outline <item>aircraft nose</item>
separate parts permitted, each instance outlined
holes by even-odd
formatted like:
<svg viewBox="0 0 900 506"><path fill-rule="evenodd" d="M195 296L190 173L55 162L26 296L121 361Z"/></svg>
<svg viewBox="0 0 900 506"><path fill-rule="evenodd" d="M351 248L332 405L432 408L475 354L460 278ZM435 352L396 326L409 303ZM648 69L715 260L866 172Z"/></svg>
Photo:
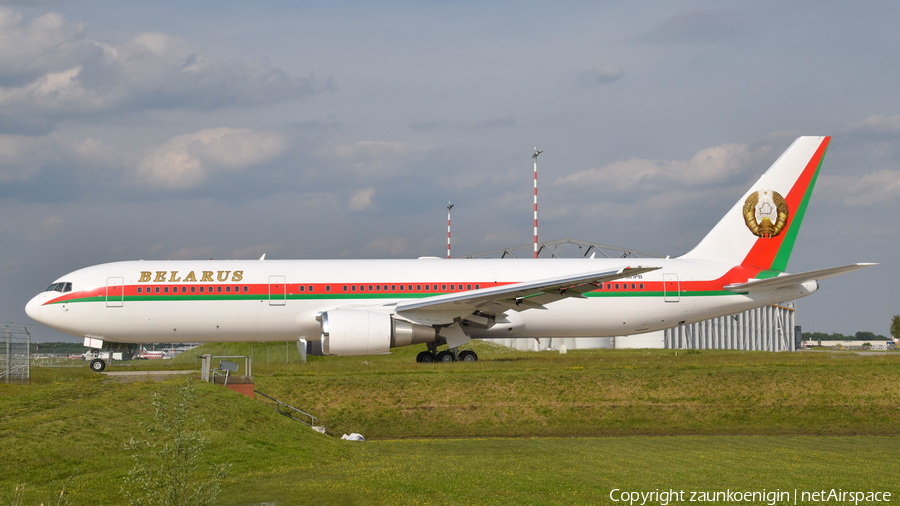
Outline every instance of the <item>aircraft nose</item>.
<svg viewBox="0 0 900 506"><path fill-rule="evenodd" d="M40 318L41 312L41 306L43 297L39 294L31 299L26 305L25 308L26 314L32 319L38 322L41 322Z"/></svg>

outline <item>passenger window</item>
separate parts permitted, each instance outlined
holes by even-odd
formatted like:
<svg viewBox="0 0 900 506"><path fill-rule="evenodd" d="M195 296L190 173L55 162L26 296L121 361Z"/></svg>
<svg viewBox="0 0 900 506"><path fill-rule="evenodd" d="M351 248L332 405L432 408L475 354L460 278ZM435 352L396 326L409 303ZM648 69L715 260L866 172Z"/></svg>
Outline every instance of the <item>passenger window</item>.
<svg viewBox="0 0 900 506"><path fill-rule="evenodd" d="M308 291L313 293L314 289L313 285L309 285L308 287Z"/></svg>
<svg viewBox="0 0 900 506"><path fill-rule="evenodd" d="M424 289L425 291L429 291L429 286L427 283L425 286L424 284Z"/></svg>
<svg viewBox="0 0 900 506"><path fill-rule="evenodd" d="M305 290L305 287L302 285L299 286L299 291L302 292L306 291Z"/></svg>
<svg viewBox="0 0 900 506"><path fill-rule="evenodd" d="M615 285L615 289L619 289L619 285L617 282Z"/></svg>
<svg viewBox="0 0 900 506"><path fill-rule="evenodd" d="M391 285L391 291L396 291L396 285Z"/></svg>
<svg viewBox="0 0 900 506"><path fill-rule="evenodd" d="M422 287L421 285L416 285L416 289L417 291L421 291Z"/></svg>
<svg viewBox="0 0 900 506"><path fill-rule="evenodd" d="M160 293L160 288L161 287L157 286L155 288L155 293Z"/></svg>
<svg viewBox="0 0 900 506"><path fill-rule="evenodd" d="M230 286L226 286L226 293L230 293L231 292L231 288Z"/></svg>
<svg viewBox="0 0 900 506"><path fill-rule="evenodd" d="M480 289L480 284L476 284L475 287L476 290Z"/></svg>
<svg viewBox="0 0 900 506"><path fill-rule="evenodd" d="M446 284L442 284L441 287L441 291L445 291L447 290L447 286Z"/></svg>
<svg viewBox="0 0 900 506"><path fill-rule="evenodd" d="M472 285L471 284L467 284L466 286L467 288L465 289L470 290L472 289Z"/></svg>
<svg viewBox="0 0 900 506"><path fill-rule="evenodd" d="M193 286L191 288L191 293L196 293L196 288L197 287Z"/></svg>
<svg viewBox="0 0 900 506"><path fill-rule="evenodd" d="M356 285L351 285L351 291L355 292L356 290Z"/></svg>
<svg viewBox="0 0 900 506"><path fill-rule="evenodd" d="M632 282L631 287L632 290L635 289L635 284L633 283Z"/></svg>
<svg viewBox="0 0 900 506"><path fill-rule="evenodd" d="M369 285L368 288L369 291L373 291L373 285Z"/></svg>
<svg viewBox="0 0 900 506"><path fill-rule="evenodd" d="M140 293L138 294L142 293L142 287L138 287L137 289L137 293Z"/></svg>
<svg viewBox="0 0 900 506"><path fill-rule="evenodd" d="M343 290L345 293L348 289L348 286L346 285L343 286Z"/></svg>
<svg viewBox="0 0 900 506"><path fill-rule="evenodd" d="M199 292L202 293L204 293L205 289L205 287L201 286L199 288Z"/></svg>
<svg viewBox="0 0 900 506"><path fill-rule="evenodd" d="M611 289L611 284L609 283L606 284L606 289Z"/></svg>
<svg viewBox="0 0 900 506"><path fill-rule="evenodd" d="M407 285L408 292L409 291L413 291L413 285L409 284L411 285Z"/></svg>
<svg viewBox="0 0 900 506"><path fill-rule="evenodd" d="M645 284L641 283L640 282L639 287L642 291L644 289L644 285Z"/></svg>
<svg viewBox="0 0 900 506"><path fill-rule="evenodd" d="M221 286L217 286L216 289L217 292L220 293L222 292L222 288Z"/></svg>
<svg viewBox="0 0 900 506"><path fill-rule="evenodd" d="M365 291L365 287L364 285L360 285L359 288L360 292Z"/></svg>
<svg viewBox="0 0 900 506"><path fill-rule="evenodd" d="M400 291L404 291L404 285L400 285L399 287Z"/></svg>
<svg viewBox="0 0 900 506"><path fill-rule="evenodd" d="M331 290L331 286L330 285L326 285L325 287L325 291L328 292L332 291Z"/></svg>

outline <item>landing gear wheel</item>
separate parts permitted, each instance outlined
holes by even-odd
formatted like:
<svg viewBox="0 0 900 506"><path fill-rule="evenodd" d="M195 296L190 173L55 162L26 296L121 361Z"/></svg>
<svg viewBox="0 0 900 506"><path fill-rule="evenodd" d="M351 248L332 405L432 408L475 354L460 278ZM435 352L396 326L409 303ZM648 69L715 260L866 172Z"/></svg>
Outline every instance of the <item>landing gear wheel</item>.
<svg viewBox="0 0 900 506"><path fill-rule="evenodd" d="M445 350L437 354L436 361L443 363L448 363L455 362L456 358L453 353L449 350Z"/></svg>
<svg viewBox="0 0 900 506"><path fill-rule="evenodd" d="M464 362L474 362L478 360L477 354L473 351L469 350L466 350L459 353L459 361Z"/></svg>
<svg viewBox="0 0 900 506"><path fill-rule="evenodd" d="M89 367L95 372L101 372L105 369L106 365L105 361L98 358L96 358L90 361Z"/></svg>
<svg viewBox="0 0 900 506"><path fill-rule="evenodd" d="M436 360L434 354L430 351L422 351L417 355L416 360L417 363L432 363Z"/></svg>

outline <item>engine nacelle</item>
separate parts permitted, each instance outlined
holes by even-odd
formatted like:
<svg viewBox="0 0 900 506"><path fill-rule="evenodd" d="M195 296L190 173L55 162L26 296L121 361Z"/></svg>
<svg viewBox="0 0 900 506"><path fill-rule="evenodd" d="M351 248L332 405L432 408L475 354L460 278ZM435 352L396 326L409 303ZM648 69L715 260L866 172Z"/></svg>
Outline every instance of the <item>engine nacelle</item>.
<svg viewBox="0 0 900 506"><path fill-rule="evenodd" d="M383 354L394 347L432 342L436 340L437 334L433 328L395 319L386 313L357 309L341 309L324 312L321 316L321 336L322 350L325 355L350 356Z"/></svg>

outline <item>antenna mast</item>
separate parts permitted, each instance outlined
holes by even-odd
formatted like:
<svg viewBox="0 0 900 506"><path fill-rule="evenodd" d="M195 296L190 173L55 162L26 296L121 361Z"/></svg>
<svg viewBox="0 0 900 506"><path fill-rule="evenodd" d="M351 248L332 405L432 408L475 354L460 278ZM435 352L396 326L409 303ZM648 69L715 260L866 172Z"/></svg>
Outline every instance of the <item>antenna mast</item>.
<svg viewBox="0 0 900 506"><path fill-rule="evenodd" d="M448 216L447 223L448 221L447 240L447 258L450 259L451 253L451 230L450 226L451 222L451 210L455 205L448 201L447 211L448 209Z"/></svg>
<svg viewBox="0 0 900 506"><path fill-rule="evenodd" d="M542 153L542 150L538 150L535 146L532 157L534 161L534 258L538 258L538 223L537 190L537 156Z"/></svg>

